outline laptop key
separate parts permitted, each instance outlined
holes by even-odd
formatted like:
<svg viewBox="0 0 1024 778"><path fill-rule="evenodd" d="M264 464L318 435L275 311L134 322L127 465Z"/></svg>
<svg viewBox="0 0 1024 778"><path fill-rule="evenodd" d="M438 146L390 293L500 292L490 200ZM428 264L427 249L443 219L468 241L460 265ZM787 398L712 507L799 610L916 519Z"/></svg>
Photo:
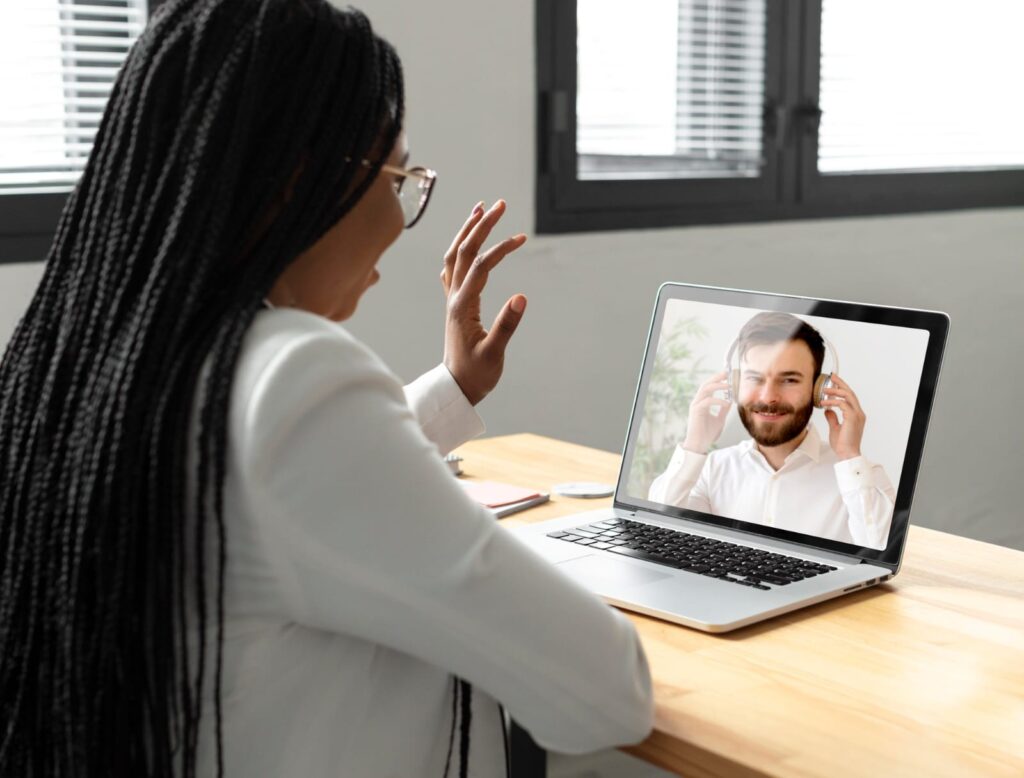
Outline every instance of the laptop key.
<svg viewBox="0 0 1024 778"><path fill-rule="evenodd" d="M563 538L570 534L569 533L562 531L556 531L547 534L547 537L554 538L554 539Z"/></svg>

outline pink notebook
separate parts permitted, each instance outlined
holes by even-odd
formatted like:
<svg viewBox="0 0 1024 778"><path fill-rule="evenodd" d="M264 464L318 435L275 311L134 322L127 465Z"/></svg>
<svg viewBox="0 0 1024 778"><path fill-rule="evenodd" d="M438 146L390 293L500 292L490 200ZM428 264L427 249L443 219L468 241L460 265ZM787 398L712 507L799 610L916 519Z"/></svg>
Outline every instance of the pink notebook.
<svg viewBox="0 0 1024 778"><path fill-rule="evenodd" d="M521 502L540 496L538 491L502 483L490 481L459 481L472 499L488 508L496 508L513 503Z"/></svg>
<svg viewBox="0 0 1024 778"><path fill-rule="evenodd" d="M549 501L549 494L498 482L484 481L459 481L471 499L494 512L497 517L501 518L508 515L545 502Z"/></svg>

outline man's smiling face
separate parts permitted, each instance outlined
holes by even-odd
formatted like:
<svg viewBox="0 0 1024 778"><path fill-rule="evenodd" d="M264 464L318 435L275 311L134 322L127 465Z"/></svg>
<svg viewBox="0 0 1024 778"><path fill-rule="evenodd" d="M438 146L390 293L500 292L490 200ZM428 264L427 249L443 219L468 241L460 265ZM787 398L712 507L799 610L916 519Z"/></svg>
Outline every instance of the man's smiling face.
<svg viewBox="0 0 1024 778"><path fill-rule="evenodd" d="M793 440L805 430L813 411L814 360L810 348L803 341L796 340L750 346L742 356L739 387L738 412L746 429L758 444L768 447L781 445Z"/></svg>

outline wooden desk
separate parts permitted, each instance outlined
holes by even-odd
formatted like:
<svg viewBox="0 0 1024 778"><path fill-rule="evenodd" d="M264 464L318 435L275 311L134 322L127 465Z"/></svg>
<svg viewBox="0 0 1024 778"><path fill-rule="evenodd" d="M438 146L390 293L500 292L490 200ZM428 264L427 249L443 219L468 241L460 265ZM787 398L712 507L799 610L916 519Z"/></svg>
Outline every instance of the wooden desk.
<svg viewBox="0 0 1024 778"><path fill-rule="evenodd" d="M717 637L632 613L650 661L656 696L656 729L644 743L624 750L687 777L770 775L799 776L1024 776L1024 553L918 527L911 528L901 573L888 583ZM620 456L529 434L477 440L459 448L467 477L493 479L545 490L555 483L572 480L616 481ZM609 505L612 500L577 500L552 496L552 502L503 520L511 526Z"/></svg>

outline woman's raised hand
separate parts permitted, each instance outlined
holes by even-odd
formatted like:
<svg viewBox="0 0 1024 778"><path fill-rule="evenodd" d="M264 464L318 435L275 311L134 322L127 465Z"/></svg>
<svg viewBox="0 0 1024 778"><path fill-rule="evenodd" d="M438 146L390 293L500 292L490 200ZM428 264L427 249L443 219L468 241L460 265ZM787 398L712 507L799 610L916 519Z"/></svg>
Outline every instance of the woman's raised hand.
<svg viewBox="0 0 1024 778"><path fill-rule="evenodd" d="M525 311L526 297L518 293L508 300L497 315L489 331L483 328L481 317L481 296L490 272L503 258L526 243L526 235L520 234L505 239L481 253L484 242L505 211L506 203L499 199L487 211L480 202L458 233L445 255L441 278L447 300L444 363L470 402L475 405L493 389L502 375L505 350Z"/></svg>

